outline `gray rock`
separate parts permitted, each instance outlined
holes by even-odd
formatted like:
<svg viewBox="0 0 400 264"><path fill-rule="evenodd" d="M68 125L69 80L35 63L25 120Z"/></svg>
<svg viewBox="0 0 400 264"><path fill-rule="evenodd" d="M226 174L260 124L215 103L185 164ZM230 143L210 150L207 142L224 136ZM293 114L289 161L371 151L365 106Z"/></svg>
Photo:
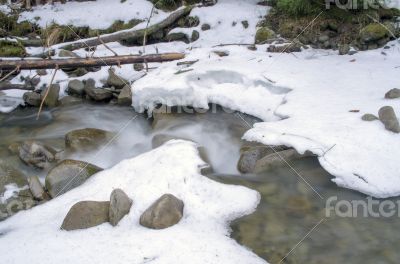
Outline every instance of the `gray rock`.
<svg viewBox="0 0 400 264"><path fill-rule="evenodd" d="M45 179L45 186L49 193L51 197L55 197L64 193L82 184L90 177L94 174L102 170L102 169L92 164L83 161L71 160L67 159L59 163L53 168L50 170Z"/></svg>
<svg viewBox="0 0 400 264"><path fill-rule="evenodd" d="M246 29L249 27L249 24L247 20L243 20L245 21L241 21L242 26Z"/></svg>
<svg viewBox="0 0 400 264"><path fill-rule="evenodd" d="M35 199L41 201L50 199L49 195L46 193L42 185L37 176L29 176L28 179L29 188L32 194Z"/></svg>
<svg viewBox="0 0 400 264"><path fill-rule="evenodd" d="M344 45L340 45L339 48L339 55L344 55L348 54L350 50L350 46L347 44L342 44Z"/></svg>
<svg viewBox="0 0 400 264"><path fill-rule="evenodd" d="M43 76L47 75L47 70L45 69L40 69L36 70L37 75L42 76Z"/></svg>
<svg viewBox="0 0 400 264"><path fill-rule="evenodd" d="M65 135L65 145L68 150L77 151L88 151L93 150L99 147L107 142L111 138L113 134L111 132L95 128L85 128L83 129L74 130L69 132Z"/></svg>
<svg viewBox="0 0 400 264"><path fill-rule="evenodd" d="M200 34L197 30L193 30L191 36L191 42L194 42L199 39L200 35Z"/></svg>
<svg viewBox="0 0 400 264"><path fill-rule="evenodd" d="M108 75L107 83L109 86L113 86L118 89L122 89L127 83L128 85L128 81L121 77L116 74L115 73L113 69L111 69L107 72L109 72L109 77Z"/></svg>
<svg viewBox="0 0 400 264"><path fill-rule="evenodd" d="M60 88L59 84L52 84L50 87L44 90L40 93L43 99L47 90L48 89L49 89L48 95L44 101L44 103L46 106L53 107L57 106L58 102Z"/></svg>
<svg viewBox="0 0 400 264"><path fill-rule="evenodd" d="M131 87L128 85L126 85L121 91L119 95L118 96L118 105L125 105L129 106L132 105L132 96Z"/></svg>
<svg viewBox="0 0 400 264"><path fill-rule="evenodd" d="M144 64L142 63L134 63L133 66L134 70L137 71L142 71L144 68Z"/></svg>
<svg viewBox="0 0 400 264"><path fill-rule="evenodd" d="M83 102L83 99L81 98L70 96L65 96L59 100L60 105L63 106L67 106L79 104Z"/></svg>
<svg viewBox="0 0 400 264"><path fill-rule="evenodd" d="M191 42L189 40L189 36L188 38L187 34L180 32L176 32L174 33L170 33L166 36L166 40L171 42L172 41L182 41L186 43L187 43Z"/></svg>
<svg viewBox="0 0 400 264"><path fill-rule="evenodd" d="M211 29L211 26L209 24L205 23L206 24L202 24L201 29L202 31L206 31Z"/></svg>
<svg viewBox="0 0 400 264"><path fill-rule="evenodd" d="M378 120L378 116L377 118L375 115L367 113L368 114L365 114L360 118L364 121L371 121Z"/></svg>
<svg viewBox="0 0 400 264"><path fill-rule="evenodd" d="M400 89L396 88L394 88L390 90L385 94L385 98L388 99L392 99L399 98L400 96Z"/></svg>
<svg viewBox="0 0 400 264"><path fill-rule="evenodd" d="M71 95L83 96L85 93L84 87L84 83L82 81L78 80L74 79L76 80L71 80L68 84L68 86L67 93Z"/></svg>
<svg viewBox="0 0 400 264"><path fill-rule="evenodd" d="M27 92L23 94L23 99L26 104L32 106L39 106L41 102L41 95L39 93L33 92Z"/></svg>
<svg viewBox="0 0 400 264"><path fill-rule="evenodd" d="M386 129L395 133L399 133L400 131L400 127L399 122L397 118L393 108L390 106L385 106L381 108L378 113L380 121L384 124Z"/></svg>
<svg viewBox="0 0 400 264"><path fill-rule="evenodd" d="M323 43L329 40L329 36L325 35L322 35L318 37L318 41L322 43Z"/></svg>
<svg viewBox="0 0 400 264"><path fill-rule="evenodd" d="M154 229L162 229L167 228L176 224L179 222L183 215L184 204L182 201L171 194L165 194L157 200L141 215L140 220L140 224L143 226Z"/></svg>
<svg viewBox="0 0 400 264"><path fill-rule="evenodd" d="M254 170L255 173L259 173L263 171L265 171L281 166L285 166L287 161L290 161L306 157L312 156L310 153L300 154L295 150L293 149L288 149L284 150L271 153L256 161L255 167Z"/></svg>
<svg viewBox="0 0 400 264"><path fill-rule="evenodd" d="M25 141L20 145L19 150L19 156L22 161L31 166L42 169L49 167L52 162L55 161L55 156L57 151L51 147L44 144L38 141L28 140L30 141Z"/></svg>
<svg viewBox="0 0 400 264"><path fill-rule="evenodd" d="M62 224L61 229L68 231L80 229L84 229L92 227L97 226L104 223L109 221L109 210L110 202L106 201L102 202L96 201L82 201L73 205L67 214Z"/></svg>
<svg viewBox="0 0 400 264"><path fill-rule="evenodd" d="M109 101L113 98L113 94L110 90L102 88L97 88L89 89L85 88L85 91L89 99L99 102Z"/></svg>
<svg viewBox="0 0 400 264"><path fill-rule="evenodd" d="M132 205L132 200L120 189L116 189L112 191L110 198L109 219L111 225L116 226L121 219L126 215L128 214Z"/></svg>
<svg viewBox="0 0 400 264"><path fill-rule="evenodd" d="M65 50L60 50L58 54L59 57L66 57L79 58L79 56L75 53L71 51Z"/></svg>

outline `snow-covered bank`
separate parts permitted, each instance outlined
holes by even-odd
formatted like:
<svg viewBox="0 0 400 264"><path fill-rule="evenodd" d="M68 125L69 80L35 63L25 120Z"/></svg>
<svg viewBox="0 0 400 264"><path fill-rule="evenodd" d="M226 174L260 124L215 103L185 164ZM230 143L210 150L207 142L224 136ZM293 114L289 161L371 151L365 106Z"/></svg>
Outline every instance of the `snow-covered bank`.
<svg viewBox="0 0 400 264"><path fill-rule="evenodd" d="M227 47L208 49L197 49L188 54L187 60L201 60L190 67L192 71L180 74L173 74L181 68L172 63L164 64L158 69L136 82L133 91L134 95L134 106L138 109L145 107L152 108L154 102L175 103L187 104L206 108L209 101L259 117L269 122L260 123L245 134L244 138L268 144L283 144L295 147L300 153L309 150L318 155L321 165L337 178L333 179L338 185L378 197L396 196L400 194L400 164L397 159L400 149L399 135L385 130L383 124L378 121L366 122L361 120L361 116L366 113L377 114L379 108L385 105L391 105L400 116L399 99L385 100L384 93L398 85L400 50L399 42L393 41L390 49L361 52L353 56L338 56L334 52L309 49L295 55L287 54L265 53L265 46L259 46L257 51L250 51L245 47ZM212 52L221 49L230 52L228 57L219 57ZM276 122L278 116L285 119ZM360 110L355 113L349 110Z"/></svg>
<svg viewBox="0 0 400 264"><path fill-rule="evenodd" d="M97 174L91 178L83 185L53 200L27 211L21 212L0 224L0 252L3 262L12 263L23 263L29 258L30 263L143 263L149 261L153 263L264 263L266 262L228 237L229 233L228 222L238 217L253 212L259 201L258 193L244 187L220 184L199 174L199 168L205 164L199 157L195 144L187 141L173 140L159 148L135 158L123 161L112 168ZM67 232L60 230L60 226L69 209L74 203L84 200L108 200L111 192L114 188L122 188L133 200L133 206L129 214L115 228L107 223L90 229ZM183 200L185 205L183 218L176 226L162 230L150 230L139 225L139 218L142 212L155 200L164 193L171 193Z"/></svg>

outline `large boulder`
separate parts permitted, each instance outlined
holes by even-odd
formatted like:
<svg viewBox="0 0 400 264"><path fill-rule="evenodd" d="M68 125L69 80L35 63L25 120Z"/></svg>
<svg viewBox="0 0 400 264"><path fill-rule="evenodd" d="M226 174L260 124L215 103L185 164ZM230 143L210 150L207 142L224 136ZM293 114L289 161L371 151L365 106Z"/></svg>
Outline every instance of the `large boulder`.
<svg viewBox="0 0 400 264"><path fill-rule="evenodd" d="M182 201L171 194L165 194L158 199L141 215L140 220L140 224L143 226L154 229L162 229L167 228L176 224L179 222L183 215L184 204Z"/></svg>
<svg viewBox="0 0 400 264"><path fill-rule="evenodd" d="M120 105L125 105L129 106L132 105L132 94L131 87L129 85L125 85L118 96L118 101L116 102Z"/></svg>
<svg viewBox="0 0 400 264"><path fill-rule="evenodd" d="M379 117L379 119L384 125L386 129L395 133L399 133L400 131L400 127L399 122L393 108L390 106L385 106L381 108L380 109L378 113Z"/></svg>
<svg viewBox="0 0 400 264"><path fill-rule="evenodd" d="M82 96L85 94L84 88L84 84L82 81L75 79L76 80L71 80L68 84L68 86L67 93L71 95Z"/></svg>
<svg viewBox="0 0 400 264"><path fill-rule="evenodd" d="M49 171L45 179L45 186L49 193L51 197L55 197L60 195L82 184L90 177L94 174L102 170L102 169L92 164L86 162L74 160L67 159L62 161Z"/></svg>
<svg viewBox="0 0 400 264"><path fill-rule="evenodd" d="M256 31L255 40L255 44L263 44L267 42L267 41L276 37L276 35L274 31L269 28L265 26L260 28Z"/></svg>
<svg viewBox="0 0 400 264"><path fill-rule="evenodd" d="M32 106L39 106L41 103L41 95L39 93L35 92L27 92L23 94L23 99L26 104Z"/></svg>
<svg viewBox="0 0 400 264"><path fill-rule="evenodd" d="M378 23L372 23L362 28L359 34L360 41L363 43L367 43L376 42L389 36L389 32L382 24Z"/></svg>
<svg viewBox="0 0 400 264"><path fill-rule="evenodd" d="M391 99L400 98L400 89L396 88L394 88L390 90L385 94L385 98L387 99Z"/></svg>
<svg viewBox="0 0 400 264"><path fill-rule="evenodd" d="M61 229L68 231L80 229L84 229L96 226L104 223L109 221L109 210L110 202L106 201L102 202L96 201L82 201L73 205L69 211L64 219L62 224Z"/></svg>
<svg viewBox="0 0 400 264"><path fill-rule="evenodd" d="M19 147L19 156L21 160L27 164L41 169L49 167L52 162L55 161L57 151L51 147L44 144L38 141L29 140L23 142Z"/></svg>
<svg viewBox="0 0 400 264"><path fill-rule="evenodd" d="M83 129L74 130L69 132L65 135L65 145L68 150L77 151L88 151L93 150L101 146L107 142L111 138L113 134L111 132L95 128L85 128Z"/></svg>
<svg viewBox="0 0 400 264"><path fill-rule="evenodd" d="M11 166L6 162L0 159L0 221L1 221L11 216L17 212L21 210L28 209L35 205L33 198L28 188L28 183L26 177L20 172Z"/></svg>
<svg viewBox="0 0 400 264"><path fill-rule="evenodd" d="M115 73L113 69L111 69L107 72L109 72L109 77L108 75L107 83L109 86L113 86L117 89L122 89L125 85L129 84L127 80L126 80L120 76L116 74Z"/></svg>
<svg viewBox="0 0 400 264"><path fill-rule="evenodd" d="M50 199L49 195L46 193L38 177L36 176L29 176L28 179L29 188L32 194L35 199L41 201Z"/></svg>
<svg viewBox="0 0 400 264"><path fill-rule="evenodd" d="M120 189L116 189L112 191L110 198L109 219L111 225L116 226L121 219L126 215L128 214L132 205L132 200Z"/></svg>
<svg viewBox="0 0 400 264"><path fill-rule="evenodd" d="M53 84L48 88L43 90L41 93L42 98L44 98L45 95L48 89L49 89L48 93L44 101L44 104L47 106L52 107L57 106L59 96L60 88L59 84Z"/></svg>

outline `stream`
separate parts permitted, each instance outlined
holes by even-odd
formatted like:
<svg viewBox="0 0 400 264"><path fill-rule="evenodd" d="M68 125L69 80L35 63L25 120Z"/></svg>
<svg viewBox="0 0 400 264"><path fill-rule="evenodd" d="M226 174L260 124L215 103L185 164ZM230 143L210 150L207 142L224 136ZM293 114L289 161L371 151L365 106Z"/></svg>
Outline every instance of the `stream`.
<svg viewBox="0 0 400 264"><path fill-rule="evenodd" d="M238 219L231 224L232 232L231 236L242 245L247 247L271 263L398 263L400 242L400 219L396 216L385 218L362 217L346 218L336 216L326 217L325 207L326 199L332 196L337 196L339 200L366 200L366 196L357 192L337 187L331 180L332 176L321 168L316 158L306 158L290 163L312 187L324 196L323 200L301 179L287 166L257 174L240 174L236 168L242 144L241 136L247 129L246 124L235 115L215 106L213 111L199 114L173 114L157 116L153 122L144 114L135 113L131 107L85 104L55 108L43 111L40 118L36 120L36 108L18 109L9 114L0 114L0 159L4 160L27 175L38 175L43 182L47 170L40 171L26 165L20 161L17 155L10 155L8 148L10 144L29 139L40 140L60 151L64 149L64 135L71 130L92 127L114 132L118 135L111 144L97 151L67 154L63 157L86 161L104 168L111 167L123 159L133 157L150 150L171 138L180 138L196 141L202 148L203 158L211 164L212 170L207 176L217 181L225 183L243 185L256 190L261 194L261 201L256 211L252 214ZM244 116L248 123L258 122L255 118ZM315 224L321 222L314 230Z"/></svg>

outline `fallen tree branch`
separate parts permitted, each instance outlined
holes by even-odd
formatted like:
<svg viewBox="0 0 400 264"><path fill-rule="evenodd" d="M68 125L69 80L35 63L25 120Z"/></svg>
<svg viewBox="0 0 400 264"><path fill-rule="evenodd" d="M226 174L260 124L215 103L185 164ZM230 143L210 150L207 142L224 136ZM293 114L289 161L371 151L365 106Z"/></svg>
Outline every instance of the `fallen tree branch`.
<svg viewBox="0 0 400 264"><path fill-rule="evenodd" d="M126 30L109 34L94 38L83 39L78 41L67 44L63 46L57 46L61 49L72 50L93 46L97 46L103 43L115 42L119 41L126 42L134 42L139 40L143 40L143 38L146 34L148 36L171 25L183 16L188 15L191 11L193 7L189 5L188 7L182 8L170 14L167 18L160 22L146 28L137 30Z"/></svg>
<svg viewBox="0 0 400 264"><path fill-rule="evenodd" d="M24 84L16 84L4 83L0 83L0 91L5 90L17 89L20 90L34 90L34 87L32 86L28 86Z"/></svg>
<svg viewBox="0 0 400 264"><path fill-rule="evenodd" d="M48 87L47 90L46 90L44 95L40 104L39 110L38 111L36 120L39 120L40 114L43 107L45 101L48 95L50 90L56 74L58 69L59 69L58 65L56 65L55 69Z"/></svg>
<svg viewBox="0 0 400 264"><path fill-rule="evenodd" d="M167 53L163 54L135 55L111 56L104 57L82 58L54 59L44 59L10 60L0 60L0 70L12 70L18 67L20 70L27 69L53 69L57 67L63 69L84 67L106 66L128 64L149 62L147 63L156 62L162 62L182 59L186 56L181 53Z"/></svg>

